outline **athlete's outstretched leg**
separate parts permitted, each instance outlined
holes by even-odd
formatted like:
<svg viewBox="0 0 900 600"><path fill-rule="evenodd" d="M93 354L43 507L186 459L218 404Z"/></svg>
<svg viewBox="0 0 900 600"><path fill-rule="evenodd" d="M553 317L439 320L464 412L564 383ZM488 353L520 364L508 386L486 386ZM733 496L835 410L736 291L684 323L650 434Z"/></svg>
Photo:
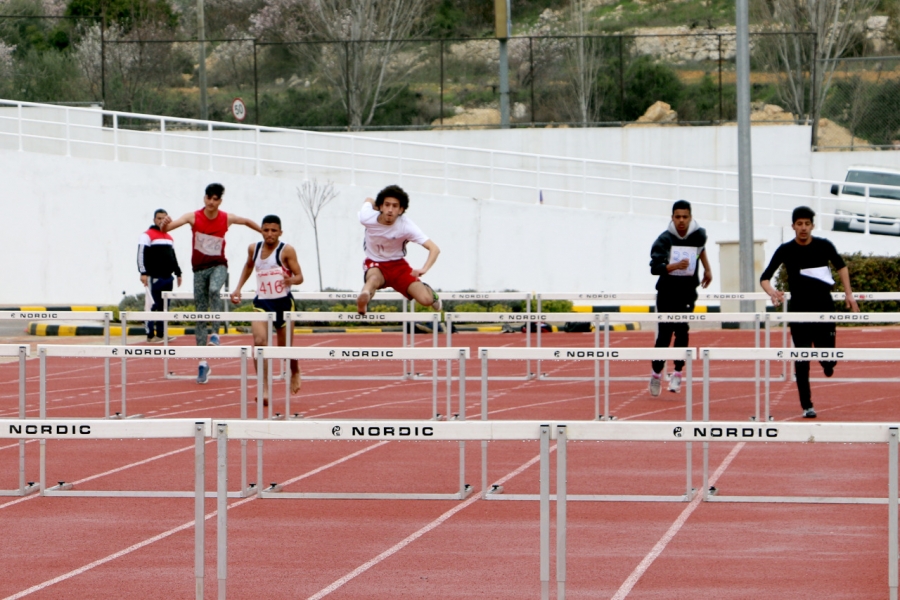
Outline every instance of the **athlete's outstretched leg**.
<svg viewBox="0 0 900 600"><path fill-rule="evenodd" d="M357 299L358 314L366 314L367 307L369 303L374 295L376 290L381 288L385 283L384 277L380 269L373 267L367 270L365 276L365 284Z"/></svg>

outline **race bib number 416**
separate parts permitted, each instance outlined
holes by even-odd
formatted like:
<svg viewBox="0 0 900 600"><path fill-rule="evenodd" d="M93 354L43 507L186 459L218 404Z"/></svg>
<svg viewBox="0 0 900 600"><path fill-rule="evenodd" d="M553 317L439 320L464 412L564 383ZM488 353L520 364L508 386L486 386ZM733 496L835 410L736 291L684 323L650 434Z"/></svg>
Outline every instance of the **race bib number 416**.
<svg viewBox="0 0 900 600"><path fill-rule="evenodd" d="M290 291L283 281L287 273L281 268L272 268L274 269L257 270L257 297L261 299L273 299L285 297Z"/></svg>

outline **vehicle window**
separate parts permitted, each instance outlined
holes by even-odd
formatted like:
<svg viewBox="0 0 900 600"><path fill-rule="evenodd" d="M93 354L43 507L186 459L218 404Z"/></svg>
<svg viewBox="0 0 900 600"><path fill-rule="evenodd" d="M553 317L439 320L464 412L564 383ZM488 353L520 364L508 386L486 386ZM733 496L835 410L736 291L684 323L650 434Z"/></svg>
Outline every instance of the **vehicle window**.
<svg viewBox="0 0 900 600"><path fill-rule="evenodd" d="M854 171L852 170L847 173L846 181L850 182L870 184L877 184L897 187L897 189L893 189L877 187L870 187L870 197L887 199L900 200L900 174L862 171ZM863 187L844 185L842 192L844 195L865 196L865 191Z"/></svg>

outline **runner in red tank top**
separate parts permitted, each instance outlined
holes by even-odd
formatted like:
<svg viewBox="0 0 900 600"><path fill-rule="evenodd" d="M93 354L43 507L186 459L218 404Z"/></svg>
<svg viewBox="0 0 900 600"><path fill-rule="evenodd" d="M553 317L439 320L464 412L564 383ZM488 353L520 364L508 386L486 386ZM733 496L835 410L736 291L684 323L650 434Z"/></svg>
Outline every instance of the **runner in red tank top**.
<svg viewBox="0 0 900 600"><path fill-rule="evenodd" d="M168 215L161 226L162 232L169 232L186 224L190 224L193 232L192 257L195 309L199 312L212 311L221 312L224 308L220 293L227 278L227 261L225 255L225 235L229 227L234 224L243 225L261 233L260 226L248 219L218 210L224 193L224 185L213 183L206 187L203 209L188 213L173 221ZM195 327L195 334L198 347L207 345L207 322L196 322ZM206 384L211 371L206 360L201 360L198 371L197 383ZM219 324L215 322L209 342L216 346L219 342L218 335Z"/></svg>

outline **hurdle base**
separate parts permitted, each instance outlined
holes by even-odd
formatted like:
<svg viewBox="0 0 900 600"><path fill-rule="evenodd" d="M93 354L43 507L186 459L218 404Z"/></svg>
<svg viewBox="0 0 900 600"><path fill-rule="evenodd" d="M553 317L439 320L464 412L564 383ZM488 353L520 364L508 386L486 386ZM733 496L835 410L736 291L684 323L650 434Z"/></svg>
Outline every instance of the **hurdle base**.
<svg viewBox="0 0 900 600"><path fill-rule="evenodd" d="M288 420L296 420L305 418L303 413L294 413L288 417Z"/></svg>
<svg viewBox="0 0 900 600"><path fill-rule="evenodd" d="M752 421L756 422L758 420L756 416L755 415L749 417L749 420ZM767 419L767 421L774 421L774 416L770 415L769 415Z"/></svg>
<svg viewBox="0 0 900 600"><path fill-rule="evenodd" d="M440 421L444 420L444 416L440 413L436 413L434 416L429 419L429 420L434 421Z"/></svg>
<svg viewBox="0 0 900 600"><path fill-rule="evenodd" d="M598 421L612 421L617 419L617 417L613 415L604 415L602 414L597 416L595 420Z"/></svg>
<svg viewBox="0 0 900 600"><path fill-rule="evenodd" d="M120 412L116 412L107 418L111 420L134 419L144 418L144 414L129 415L123 416Z"/></svg>
<svg viewBox="0 0 900 600"><path fill-rule="evenodd" d="M502 494L504 490L504 486L497 484L492 484L490 488L486 493L486 495L495 494Z"/></svg>
<svg viewBox="0 0 900 600"><path fill-rule="evenodd" d="M0 490L0 497L22 497L28 495L37 491L41 488L34 482L29 482L24 488L12 490Z"/></svg>
<svg viewBox="0 0 900 600"><path fill-rule="evenodd" d="M56 497L93 497L116 498L196 498L196 491L177 491L137 490L72 490L72 484L65 484L65 487L55 486L46 489L42 495ZM229 498L241 498L245 497L241 491L230 491L225 496ZM217 492L208 491L204 493L204 498L217 498Z"/></svg>
<svg viewBox="0 0 900 600"><path fill-rule="evenodd" d="M285 420L285 416L280 413L274 413L274 415L270 417L269 416L269 420L274 420L272 421L279 420Z"/></svg>
<svg viewBox="0 0 900 600"><path fill-rule="evenodd" d="M278 492L260 491L259 497L265 499L310 499L351 500L462 500L471 494L471 486L466 485L464 491L450 494L430 493L342 493L316 492L299 493L291 492Z"/></svg>
<svg viewBox="0 0 900 600"><path fill-rule="evenodd" d="M819 497L811 496L807 497L799 496L720 496L711 494L706 501L711 502L754 503L780 503L803 504L852 504L875 505L884 505L888 504L888 498L870 497Z"/></svg>
<svg viewBox="0 0 900 600"><path fill-rule="evenodd" d="M566 501L613 502L689 502L692 498L685 494L675 496L653 495L599 495L582 494L578 495L566 495ZM493 494L487 493L483 499L490 500L529 501L539 501L542 497L538 494ZM550 494L550 500L556 501L556 494Z"/></svg>

